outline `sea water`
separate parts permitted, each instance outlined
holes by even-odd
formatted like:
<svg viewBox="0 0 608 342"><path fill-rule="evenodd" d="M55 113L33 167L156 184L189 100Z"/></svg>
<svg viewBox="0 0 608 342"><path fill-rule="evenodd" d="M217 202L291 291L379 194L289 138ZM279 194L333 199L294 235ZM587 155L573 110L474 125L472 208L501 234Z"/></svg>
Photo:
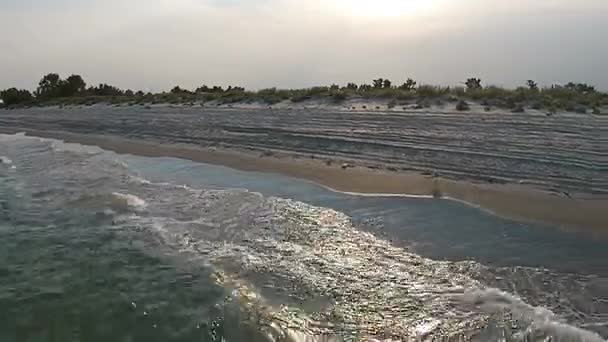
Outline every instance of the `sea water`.
<svg viewBox="0 0 608 342"><path fill-rule="evenodd" d="M116 154L97 148L20 135L1 135L0 146L0 341L286 341L357 340L601 341L608 337L608 274L606 241L578 233L567 233L552 227L507 220L458 202L436 199L368 197L337 193L308 182L271 174L249 173L171 158L147 158Z"/></svg>

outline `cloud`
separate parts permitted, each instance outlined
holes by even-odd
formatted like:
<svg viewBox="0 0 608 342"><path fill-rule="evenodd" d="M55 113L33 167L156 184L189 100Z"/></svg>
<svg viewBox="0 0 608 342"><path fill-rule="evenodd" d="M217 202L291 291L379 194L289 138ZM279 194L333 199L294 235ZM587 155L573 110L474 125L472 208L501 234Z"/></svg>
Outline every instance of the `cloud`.
<svg viewBox="0 0 608 342"><path fill-rule="evenodd" d="M189 88L202 84L239 84L252 88L275 86L294 87L350 81L362 82L380 76L400 81L411 75L423 83L456 83L469 75L478 75L491 84L516 85L532 77L547 84L572 80L594 83L608 89L608 78L597 71L608 68L608 49L601 36L608 28L607 5L600 1L581 0L575 4L566 0L512 1L464 0L458 1L435 0L438 4L435 8L415 14L392 17L370 17L352 14L341 0L146 0L120 1L116 0L60 1L24 0L29 5L9 6L0 11L0 30L11 33L2 35L0 43L8 53L0 54L0 88L15 85L32 88L44 72L79 73L92 82L108 82L123 87L159 90L178 84Z"/></svg>

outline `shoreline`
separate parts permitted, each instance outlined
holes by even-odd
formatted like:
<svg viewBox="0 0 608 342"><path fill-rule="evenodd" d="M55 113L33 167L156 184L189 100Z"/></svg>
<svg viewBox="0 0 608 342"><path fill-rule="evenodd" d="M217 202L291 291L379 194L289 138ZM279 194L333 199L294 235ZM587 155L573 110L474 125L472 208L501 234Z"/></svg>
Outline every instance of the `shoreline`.
<svg viewBox="0 0 608 342"><path fill-rule="evenodd" d="M608 218L605 214L605 210L608 206L608 199L601 197L594 199L587 198L583 199L568 198L532 187L518 184L495 184L437 178L416 173L394 172L357 167L342 168L339 164L326 165L322 160L290 157L265 156L233 150L206 149L186 144L165 144L106 135L105 136L78 134L56 131L42 131L27 129L11 130L7 134L23 132L30 136L57 139L70 143L95 146L121 154L129 154L147 157L173 157L211 164L220 165L243 171L274 173L310 181L334 191L366 196L434 197L439 194L444 198L459 201L506 218L554 225L566 230L583 231L596 234L607 234Z"/></svg>

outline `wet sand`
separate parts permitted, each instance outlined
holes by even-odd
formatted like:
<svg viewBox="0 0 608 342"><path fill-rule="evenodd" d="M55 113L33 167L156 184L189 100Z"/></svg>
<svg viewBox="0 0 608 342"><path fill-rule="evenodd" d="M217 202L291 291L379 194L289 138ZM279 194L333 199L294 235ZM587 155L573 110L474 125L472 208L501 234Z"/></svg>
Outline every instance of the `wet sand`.
<svg viewBox="0 0 608 342"><path fill-rule="evenodd" d="M337 191L370 194L393 194L429 196L438 195L464 201L490 211L501 216L528 221L547 223L568 230L580 230L602 235L608 232L608 215L604 212L608 206L608 199L599 195L586 198L570 198L563 194L550 192L530 186L517 184L494 184L445 179L417 173L395 172L354 166L344 169L342 164L334 162L329 166L323 159L295 158L293 156L269 155L264 156L257 152L209 148L201 148L188 144L162 144L136 139L105 135L76 134L56 131L45 131L22 129L29 135L59 139L70 142L96 146L119 153L153 157L175 157L205 163L221 165L245 171L276 173L312 181Z"/></svg>

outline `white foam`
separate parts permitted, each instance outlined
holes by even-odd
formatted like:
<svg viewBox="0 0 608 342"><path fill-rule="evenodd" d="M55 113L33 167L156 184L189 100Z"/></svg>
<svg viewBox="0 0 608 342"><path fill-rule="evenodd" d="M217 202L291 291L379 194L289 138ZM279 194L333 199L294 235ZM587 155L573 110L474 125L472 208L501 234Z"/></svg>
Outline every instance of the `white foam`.
<svg viewBox="0 0 608 342"><path fill-rule="evenodd" d="M333 192L343 194L360 197L385 197L408 198L418 198L429 199L436 198L432 195L420 195L410 194L388 193L369 193L355 192L341 191L325 185L315 182L311 182Z"/></svg>
<svg viewBox="0 0 608 342"><path fill-rule="evenodd" d="M152 183L148 180L144 178L138 176L130 175L129 178L132 182L141 184L148 185Z"/></svg>
<svg viewBox="0 0 608 342"><path fill-rule="evenodd" d="M127 169L128 169L128 164L125 162L121 160L115 159L113 161L114 165Z"/></svg>
<svg viewBox="0 0 608 342"><path fill-rule="evenodd" d="M0 156L0 164L10 165L12 164L12 160L7 157L3 156Z"/></svg>
<svg viewBox="0 0 608 342"><path fill-rule="evenodd" d="M150 227L160 235L165 243L174 246L176 251L194 256L203 263L218 267L215 260L229 261L244 270L266 271L285 279L291 279L322 294L337 294L337 298L348 299L333 302L330 309L321 310L321 323L326 315L337 313L347 329L359 332L371 340L376 330L402 334L408 340L428 340L442 336L457 336L461 328L480 327L485 321L487 314L510 312L523 323L514 341L525 341L526 336L550 336L552 341L603 341L598 335L561 322L555 314L547 309L530 305L517 296L495 289L486 289L468 273L469 264L437 261L426 259L368 233L355 229L349 217L337 211L311 206L297 201L264 197L249 192L194 190L187 187L171 187L191 192L191 197L162 198L166 206L192 211L192 221L185 217L143 217L138 219L142 225ZM240 283L258 298L248 308L272 311L262 317L277 323L277 328L294 341L316 341L314 337L337 332L330 328L314 326L315 320L295 306L273 308L265 304L263 294L244 278ZM473 310L459 310L453 297L464 298L476 306ZM204 217L198 218L201 212L205 213Z"/></svg>
<svg viewBox="0 0 608 342"><path fill-rule="evenodd" d="M472 304L474 304L483 311L489 313L510 312L518 319L529 324L528 327L521 337L523 341L534 340L540 336L548 340L556 342L573 342L577 341L594 342L601 342L605 341L602 337L590 331L579 328L573 326L559 321L557 317L553 312L546 308L533 306L525 302L519 297L494 288L486 289L475 289L465 292L464 299Z"/></svg>
<svg viewBox="0 0 608 342"><path fill-rule="evenodd" d="M98 154L104 152L104 150L96 146L83 145L76 143L67 143L62 140L52 139L51 142L51 146L55 152L73 152L89 154Z"/></svg>
<svg viewBox="0 0 608 342"><path fill-rule="evenodd" d="M147 203L142 199L134 195L130 194L124 194L115 192L111 194L120 204L124 204L129 207L137 209L144 209L147 205Z"/></svg>
<svg viewBox="0 0 608 342"><path fill-rule="evenodd" d="M465 292L464 297L465 301L469 302L476 305L485 312L497 312L507 310L516 314L522 318L530 321L537 320L542 320L544 321L554 319L554 313L547 309L539 307L532 306L524 302L521 298L495 288L489 288L485 289L472 289Z"/></svg>
<svg viewBox="0 0 608 342"><path fill-rule="evenodd" d="M17 139L26 137L25 134L25 132L18 132L20 133L12 134L0 134L0 141L6 141L17 140Z"/></svg>

